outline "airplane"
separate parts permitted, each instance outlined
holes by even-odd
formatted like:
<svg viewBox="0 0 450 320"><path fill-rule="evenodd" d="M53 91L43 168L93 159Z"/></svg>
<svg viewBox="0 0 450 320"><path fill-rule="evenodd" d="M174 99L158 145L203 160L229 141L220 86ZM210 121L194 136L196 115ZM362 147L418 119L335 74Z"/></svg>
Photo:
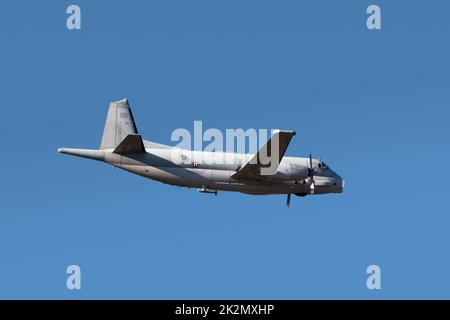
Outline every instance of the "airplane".
<svg viewBox="0 0 450 320"><path fill-rule="evenodd" d="M87 149L59 148L58 152L70 155L102 161L116 167L141 176L168 184L182 187L197 188L199 192L217 195L217 191L231 191L254 195L287 194L286 207L290 206L292 194L302 197L309 195L316 195L343 192L343 179L324 162L319 159L313 159L311 154L307 157L289 157L283 155L296 131L277 130L273 131L272 136L256 154L210 152L185 149L143 140L137 129L129 103L127 98L110 104L101 142L100 149ZM278 161L272 171L268 169L274 160ZM263 161L264 156L269 157L269 161Z"/></svg>

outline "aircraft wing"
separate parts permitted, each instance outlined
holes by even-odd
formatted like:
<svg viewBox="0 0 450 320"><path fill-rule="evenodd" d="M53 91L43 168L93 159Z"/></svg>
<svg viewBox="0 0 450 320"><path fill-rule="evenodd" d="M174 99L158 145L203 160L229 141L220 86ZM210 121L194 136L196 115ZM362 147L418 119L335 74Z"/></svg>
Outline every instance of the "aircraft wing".
<svg viewBox="0 0 450 320"><path fill-rule="evenodd" d="M296 134L295 131L283 131L277 130L273 132L272 136L260 150L243 166L234 174L230 177L237 180L244 179L253 179L259 176L269 176L275 173L281 161L292 138ZM274 154L271 154L273 150Z"/></svg>
<svg viewBox="0 0 450 320"><path fill-rule="evenodd" d="M113 151L114 153L122 155L130 154L139 153L145 152L145 149L141 135L137 134L128 134Z"/></svg>

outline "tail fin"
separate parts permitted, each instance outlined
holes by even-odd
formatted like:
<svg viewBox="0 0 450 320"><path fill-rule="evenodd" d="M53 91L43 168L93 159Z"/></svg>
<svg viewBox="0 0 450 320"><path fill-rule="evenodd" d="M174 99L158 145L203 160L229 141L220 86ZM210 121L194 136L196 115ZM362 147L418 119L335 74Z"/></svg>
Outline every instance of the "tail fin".
<svg viewBox="0 0 450 320"><path fill-rule="evenodd" d="M139 134L127 99L119 101L110 103L107 117L101 142L100 149L113 149L117 147L129 134Z"/></svg>

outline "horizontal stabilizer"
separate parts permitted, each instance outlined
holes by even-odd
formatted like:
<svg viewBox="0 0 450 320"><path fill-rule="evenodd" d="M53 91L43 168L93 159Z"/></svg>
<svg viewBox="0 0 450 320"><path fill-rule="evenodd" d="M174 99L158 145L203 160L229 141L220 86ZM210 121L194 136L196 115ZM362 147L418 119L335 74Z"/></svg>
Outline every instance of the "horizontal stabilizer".
<svg viewBox="0 0 450 320"><path fill-rule="evenodd" d="M143 142L141 135L137 134L128 134L120 143L114 150L114 153L123 155L128 154L142 153L146 151L145 150Z"/></svg>

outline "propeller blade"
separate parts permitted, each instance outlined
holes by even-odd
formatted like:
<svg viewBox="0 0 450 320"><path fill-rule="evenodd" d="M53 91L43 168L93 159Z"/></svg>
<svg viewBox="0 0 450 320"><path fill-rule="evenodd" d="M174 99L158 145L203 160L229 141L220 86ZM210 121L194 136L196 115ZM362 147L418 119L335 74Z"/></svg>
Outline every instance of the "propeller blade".
<svg viewBox="0 0 450 320"><path fill-rule="evenodd" d="M310 186L310 190L313 195L314 193L315 185L315 181L313 180L312 179Z"/></svg>
<svg viewBox="0 0 450 320"><path fill-rule="evenodd" d="M316 167L313 167L312 155L310 152L309 157L309 169L308 167L309 177L310 175L311 179L313 179L315 168Z"/></svg>

